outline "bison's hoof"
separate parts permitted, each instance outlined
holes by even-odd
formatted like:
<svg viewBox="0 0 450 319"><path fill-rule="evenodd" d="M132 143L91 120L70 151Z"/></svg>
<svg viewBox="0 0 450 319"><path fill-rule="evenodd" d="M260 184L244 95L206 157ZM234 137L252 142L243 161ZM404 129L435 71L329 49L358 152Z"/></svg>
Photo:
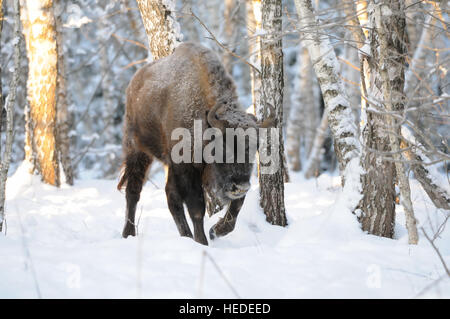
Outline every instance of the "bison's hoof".
<svg viewBox="0 0 450 319"><path fill-rule="evenodd" d="M127 238L129 236L136 236L136 231L134 226L130 224L126 224L128 225L125 225L122 235L123 238Z"/></svg>
<svg viewBox="0 0 450 319"><path fill-rule="evenodd" d="M204 235L198 238L195 238L195 241L203 245L208 246L208 242L205 236Z"/></svg>

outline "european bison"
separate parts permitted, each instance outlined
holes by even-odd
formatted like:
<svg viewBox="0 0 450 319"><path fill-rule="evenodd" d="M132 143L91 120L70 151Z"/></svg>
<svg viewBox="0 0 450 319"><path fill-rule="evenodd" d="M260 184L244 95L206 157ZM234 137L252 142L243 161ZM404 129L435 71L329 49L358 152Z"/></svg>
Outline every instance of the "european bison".
<svg viewBox="0 0 450 319"><path fill-rule="evenodd" d="M202 244L208 244L204 231L203 222L206 205L211 215L226 205L229 205L226 215L210 229L210 238L224 236L234 229L237 217L250 186L249 182L252 170L254 154L249 154L249 148L245 147L246 157L245 163L238 163L235 156L233 162L227 163L185 162L177 163L171 156L172 147L179 142L171 138L173 130L179 128L188 129L194 137L194 120L199 120L203 129L215 128L226 138L227 128L256 128L271 125L272 118L260 124L253 115L241 110L238 100L234 83L214 52L200 45L192 43L184 43L179 45L171 55L148 64L136 72L127 89L126 111L123 141L125 159L123 173L117 188L126 187L126 220L122 237L135 236L135 213L141 190L151 163L156 158L166 166L166 193L168 206L181 236L193 237L185 216L183 204L186 205L194 227L194 240ZM237 152L236 146L232 151Z"/></svg>

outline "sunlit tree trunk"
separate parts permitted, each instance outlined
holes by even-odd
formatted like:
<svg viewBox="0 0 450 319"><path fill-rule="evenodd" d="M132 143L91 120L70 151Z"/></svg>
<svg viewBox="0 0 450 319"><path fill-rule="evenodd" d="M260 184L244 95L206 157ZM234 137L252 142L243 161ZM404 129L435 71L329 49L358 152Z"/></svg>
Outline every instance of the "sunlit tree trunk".
<svg viewBox="0 0 450 319"><path fill-rule="evenodd" d="M173 0L137 0L138 5L141 15L148 39L149 48L153 58L155 60L168 55L172 53L177 45L182 41L182 36L180 32L180 28L175 16L175 5Z"/></svg>
<svg viewBox="0 0 450 319"><path fill-rule="evenodd" d="M65 57L63 43L63 30L62 15L64 8L62 3L59 0L55 2L56 39L57 44L58 60L57 94L56 100L57 118L57 146L59 153L59 160L64 173L64 179L67 184L73 185L73 171L70 150L70 141L69 132L71 124L71 116L68 109L68 100L66 82L66 76Z"/></svg>
<svg viewBox="0 0 450 319"><path fill-rule="evenodd" d="M368 37L369 33L368 22L369 24L369 17L367 8L368 6L368 1L366 0L357 0L356 3L357 17L359 21L362 28L362 30L366 38ZM356 30L354 31L358 32L360 31Z"/></svg>
<svg viewBox="0 0 450 319"><path fill-rule="evenodd" d="M5 107L6 113L6 125L0 129L1 134L5 129L5 148L2 153L0 149L0 232L2 232L4 220L5 220L5 190L11 155L13 140L13 129L14 105L16 97L17 86L19 79L19 72L21 55L20 52L20 11L19 0L13 0L14 14L14 38L16 41L14 44L14 67L11 81L9 87L9 93L7 98ZM3 5L2 0L0 0L0 18L3 18ZM3 110L3 101L0 99L0 105ZM0 29L0 36L1 34L1 27Z"/></svg>
<svg viewBox="0 0 450 319"><path fill-rule="evenodd" d="M276 112L276 126L279 131L278 141L279 163L276 172L269 174L263 174L260 166L259 170L260 190L260 204L264 211L267 221L273 224L283 226L287 225L284 202L284 165L283 161L284 153L282 128L283 122L283 85L284 87L282 40L282 9L281 0L262 0L262 26L266 33L262 36L261 45L262 95L256 114L260 118L264 118L264 114L271 112ZM270 139L267 146L270 150Z"/></svg>
<svg viewBox="0 0 450 319"><path fill-rule="evenodd" d="M57 77L57 51L55 21L53 13L53 0L25 0L26 16L22 17L26 21L24 25L29 71L27 84L28 100L30 105L27 131L26 152L27 160L33 164L33 170L40 174L44 182L53 185L59 186L59 172L58 157L56 145L56 99Z"/></svg>

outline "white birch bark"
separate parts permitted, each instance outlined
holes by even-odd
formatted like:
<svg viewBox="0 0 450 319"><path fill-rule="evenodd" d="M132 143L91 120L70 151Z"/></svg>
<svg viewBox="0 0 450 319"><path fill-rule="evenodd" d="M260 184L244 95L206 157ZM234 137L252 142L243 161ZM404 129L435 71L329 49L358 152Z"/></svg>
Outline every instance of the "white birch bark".
<svg viewBox="0 0 450 319"><path fill-rule="evenodd" d="M291 95L291 111L287 128L287 137L288 159L291 165L292 170L297 171L301 170L301 162L300 158L301 146L303 143L305 155L309 156L313 148L315 134L317 127L317 122L318 104L315 98L313 81L314 75L308 51L305 46L301 46L299 50L297 59L299 66L297 66L298 71L294 80L294 89Z"/></svg>
<svg viewBox="0 0 450 319"><path fill-rule="evenodd" d="M406 127L402 127L402 135L404 140L402 148L407 148L412 146L416 146L414 150L411 149L403 152L403 156L411 163L411 169L414 173L414 177L418 180L422 187L436 207L441 209L450 210L450 194L448 190L448 186L444 185L447 183L442 183L439 174L434 167L425 166L425 163L431 163L432 161L421 151L422 145L416 141L414 137Z"/></svg>
<svg viewBox="0 0 450 319"><path fill-rule="evenodd" d="M327 36L318 32L318 22L314 15L311 3L311 0L295 0L295 4L299 15L301 32L307 34L303 42L307 46L322 92L327 112L329 125L335 142L335 148L343 184L345 180L344 172L347 165L351 160L357 158L359 154L359 144L354 116L345 93L343 84L338 74L338 64L336 56Z"/></svg>
<svg viewBox="0 0 450 319"><path fill-rule="evenodd" d="M148 39L149 48L153 59L155 60L168 55L172 53L177 45L182 41L182 35L180 32L180 27L175 16L175 5L174 0L137 0L138 5L146 32Z"/></svg>
<svg viewBox="0 0 450 319"><path fill-rule="evenodd" d="M21 57L20 50L20 11L19 0L13 0L14 14L14 35L13 39L14 43L14 66L13 75L11 80L9 93L5 103L6 115L6 128L5 135L6 133L5 149L2 155L0 151L1 158L0 165L0 231L1 233L5 217L5 190L11 155L13 140L13 135L14 105L16 97L16 93L19 76L20 61Z"/></svg>
<svg viewBox="0 0 450 319"><path fill-rule="evenodd" d="M411 60L410 66L407 70L405 77L405 91L408 97L411 97L417 88L420 83L420 79L423 75L423 72L421 70L425 69L425 62L427 57L427 53L430 53L425 48L426 46L430 46L433 27L436 21L433 18L433 13L432 15L427 16L425 20L424 27Z"/></svg>
<svg viewBox="0 0 450 319"><path fill-rule="evenodd" d="M320 125L317 127L312 149L305 167L305 178L308 179L318 175L319 166L320 164L320 160L322 153L322 149L326 136L328 125L328 116L326 108L321 120Z"/></svg>
<svg viewBox="0 0 450 319"><path fill-rule="evenodd" d="M404 23L405 19L398 11L395 15L393 10L403 10L402 5L391 5L387 0L375 8L375 25L378 35L380 45L378 62L380 66L379 71L381 76L383 97L385 107L388 112L400 111L404 111L404 94L403 90L404 82L404 63L398 63L404 58L404 54L406 49L401 36L405 29ZM404 208L406 219L406 227L408 231L409 244L418 244L418 235L411 197L409 180L406 174L406 168L401 156L398 136L400 135L400 124L391 116L387 116L390 146L395 164L396 175L400 191L401 202ZM396 30L397 34L391 37L392 29ZM396 25L398 28L391 28Z"/></svg>
<svg viewBox="0 0 450 319"><path fill-rule="evenodd" d="M363 48L363 71L364 77L361 82L365 84L363 94L367 100L363 105L361 117L361 136L362 144L361 165L365 171L362 177L363 196L360 206L362 213L360 217L362 229L374 235L393 238L395 223L395 200L396 196L394 183L397 173L396 166L391 157L387 158L385 154L392 154L394 146L391 133L398 137L398 132L392 132L393 129L400 129L391 123L391 116L387 113L389 106L386 100L387 96L393 101L392 108L396 111L401 111L403 107L404 66L406 53L406 27L403 1L385 0L372 0L368 5L370 40L369 48ZM388 79L382 77L387 66L389 75ZM388 52L381 52L381 44L388 47ZM389 54L389 58L386 62L386 54Z"/></svg>

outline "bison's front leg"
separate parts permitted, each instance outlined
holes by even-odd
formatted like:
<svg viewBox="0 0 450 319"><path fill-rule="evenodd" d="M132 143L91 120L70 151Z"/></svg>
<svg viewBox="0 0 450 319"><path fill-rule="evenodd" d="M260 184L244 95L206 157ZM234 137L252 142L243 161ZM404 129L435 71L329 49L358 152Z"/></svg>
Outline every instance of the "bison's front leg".
<svg viewBox="0 0 450 319"><path fill-rule="evenodd" d="M226 235L234 230L238 214L245 200L245 195L244 197L231 201L230 205L224 217L219 220L209 231L211 241L217 237L221 237Z"/></svg>
<svg viewBox="0 0 450 319"><path fill-rule="evenodd" d="M194 185L188 195L186 199L186 204L191 219L194 227L194 240L202 244L208 245L208 243L204 231L204 224L205 206L202 189L200 185Z"/></svg>

